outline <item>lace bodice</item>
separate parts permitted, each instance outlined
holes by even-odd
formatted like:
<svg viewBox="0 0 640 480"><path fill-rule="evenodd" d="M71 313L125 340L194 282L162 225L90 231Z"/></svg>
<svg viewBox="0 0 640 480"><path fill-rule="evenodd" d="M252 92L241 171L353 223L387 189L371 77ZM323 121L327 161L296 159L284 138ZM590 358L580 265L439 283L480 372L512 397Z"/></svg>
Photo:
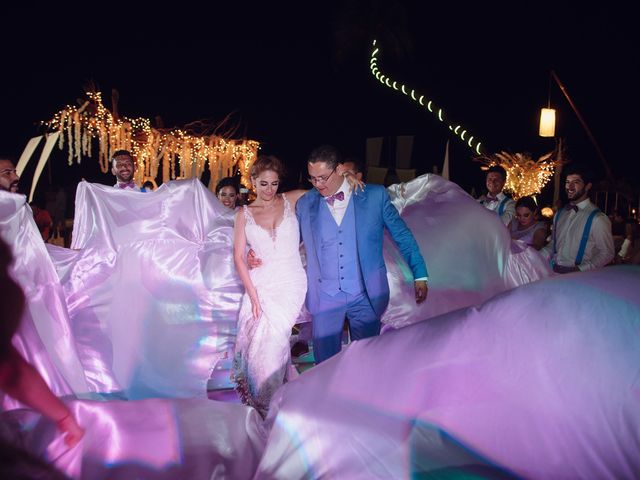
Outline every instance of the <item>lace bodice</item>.
<svg viewBox="0 0 640 480"><path fill-rule="evenodd" d="M298 252L300 240L299 227L297 219L285 194L282 194L284 205L283 217L273 230L267 229L257 224L250 210L247 206L243 206L246 223L245 230L248 246L253 249L258 258L262 259L264 266L275 260L285 261L291 258L293 252Z"/></svg>

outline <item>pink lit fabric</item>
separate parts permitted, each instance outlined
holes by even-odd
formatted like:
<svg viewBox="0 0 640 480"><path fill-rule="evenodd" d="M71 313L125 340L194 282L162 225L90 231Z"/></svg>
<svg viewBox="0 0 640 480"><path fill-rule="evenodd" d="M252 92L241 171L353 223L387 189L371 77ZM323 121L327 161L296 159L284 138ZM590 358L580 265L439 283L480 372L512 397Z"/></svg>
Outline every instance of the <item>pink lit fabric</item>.
<svg viewBox="0 0 640 480"><path fill-rule="evenodd" d="M537 252L511 240L498 219L454 184L429 174L409 183L390 187L391 197L417 238L430 270L430 297L422 307L415 307L412 280L390 240L384 247L392 295L384 320L390 329L381 336L350 345L342 354L307 372L276 392L266 423L253 408L204 399L209 370L232 351L242 288L234 269L231 250L233 217L198 180L171 182L148 194L85 183L78 185L73 250L44 246L24 196L0 192L0 235L11 244L17 260L12 273L28 293L28 309L15 343L58 395L64 396L88 434L72 451L64 448L52 425L30 410L14 409L1 414L1 437L49 460L72 478L317 478L409 478L418 473L462 471L499 477L512 474L533 478L632 478L640 476L640 393L637 388L640 368L640 269L615 267L553 278Z"/></svg>
<svg viewBox="0 0 640 480"><path fill-rule="evenodd" d="M20 354L39 371L53 392L59 396L89 391L76 347L76 341L69 323L67 307L63 290L34 220L33 215L25 196L0 191L0 235L12 247L14 254L14 261L11 271L12 276L21 285L27 300L25 311L18 331L13 338L14 345ZM7 409L20 407L19 403L9 397L2 395L2 408Z"/></svg>
<svg viewBox="0 0 640 480"><path fill-rule="evenodd" d="M461 478L453 474L465 473L472 478L564 478L633 479L640 475L640 267L620 266L550 278L501 293L482 305L452 312L376 337L352 343L343 352L305 373L276 392L265 425L270 434L255 478L416 478L428 473L435 478Z"/></svg>
<svg viewBox="0 0 640 480"><path fill-rule="evenodd" d="M478 304L503 291L553 275L547 262L539 252L522 242L511 240L509 232L495 213L486 209L457 185L437 175L427 174L405 183L391 185L388 189L392 201L412 231L427 265L429 273L429 291L427 301L420 305L416 306L413 278L401 255L389 238L385 241L384 252L391 294L389 305L382 318L384 324L396 328L460 308Z"/></svg>
<svg viewBox="0 0 640 480"><path fill-rule="evenodd" d="M95 392L122 392L126 398L173 397L204 396L211 368L223 357L231 358L240 299L243 291L235 270L231 253L233 233L233 212L221 205L199 180L183 180L162 185L158 190L146 194L83 182L78 186L72 248L77 250L75 258L57 250L51 250L53 260L59 271L69 307L70 320L78 341L81 360Z"/></svg>

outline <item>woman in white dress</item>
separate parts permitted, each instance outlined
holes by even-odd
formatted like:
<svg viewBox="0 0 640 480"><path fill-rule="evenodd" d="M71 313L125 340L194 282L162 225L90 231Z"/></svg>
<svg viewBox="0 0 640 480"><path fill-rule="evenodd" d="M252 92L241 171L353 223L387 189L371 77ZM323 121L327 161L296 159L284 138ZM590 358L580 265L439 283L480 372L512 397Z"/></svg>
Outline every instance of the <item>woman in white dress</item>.
<svg viewBox="0 0 640 480"><path fill-rule="evenodd" d="M276 389L296 374L290 360L290 337L292 328L300 313L306 295L307 281L300 254L300 233L295 211L296 202L307 190L296 190L281 194L277 193L284 170L283 164L274 156L260 156L252 166L250 174L252 184L256 192L256 200L249 206L243 206L236 215L234 234L234 260L236 268L245 288L240 310L232 376L243 403L254 407L265 417L271 398ZM247 246L251 249L253 258L259 259L260 267L249 270L246 261ZM347 174L347 178L354 189L363 185L353 174Z"/></svg>
<svg viewBox="0 0 640 480"><path fill-rule="evenodd" d="M240 310L232 376L243 403L253 406L265 417L270 399L275 390L286 381L290 363L290 352L289 339L292 328L303 304L306 292L306 276L299 253L299 228L295 212L295 204L305 190L298 190L282 194L276 193L285 170L282 164L276 157L260 156L252 166L250 176L257 195L256 200L249 206L243 206L236 215L234 234L234 259L236 268L245 288ZM245 260L247 247L251 248L262 262L260 268L249 270Z"/></svg>
<svg viewBox="0 0 640 480"><path fill-rule="evenodd" d="M546 241L548 227L545 223L537 220L537 214L538 208L533 198L529 196L519 198L515 207L516 213L509 225L509 229L512 239L522 240L527 244L539 250L545 245Z"/></svg>

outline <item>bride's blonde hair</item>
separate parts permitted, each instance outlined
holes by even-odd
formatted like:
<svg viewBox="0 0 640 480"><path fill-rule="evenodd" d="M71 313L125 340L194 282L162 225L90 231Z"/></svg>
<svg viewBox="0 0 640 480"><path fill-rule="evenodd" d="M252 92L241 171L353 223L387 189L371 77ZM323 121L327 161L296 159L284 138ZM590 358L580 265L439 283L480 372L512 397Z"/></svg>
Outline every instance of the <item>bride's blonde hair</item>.
<svg viewBox="0 0 640 480"><path fill-rule="evenodd" d="M283 163L276 157L272 155L260 155L256 160L251 167L250 172L250 176L255 179L264 171L271 171L275 172L280 180L282 180L286 174L286 170Z"/></svg>

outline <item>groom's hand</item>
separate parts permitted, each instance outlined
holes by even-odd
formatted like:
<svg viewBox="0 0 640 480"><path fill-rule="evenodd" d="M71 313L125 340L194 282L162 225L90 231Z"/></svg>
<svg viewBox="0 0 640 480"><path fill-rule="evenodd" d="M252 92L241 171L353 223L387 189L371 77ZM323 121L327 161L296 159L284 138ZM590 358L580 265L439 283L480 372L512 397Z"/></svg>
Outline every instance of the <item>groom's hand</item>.
<svg viewBox="0 0 640 480"><path fill-rule="evenodd" d="M426 299L428 294L428 286L426 281L421 280L414 282L415 293L416 303L419 304L423 303Z"/></svg>
<svg viewBox="0 0 640 480"><path fill-rule="evenodd" d="M256 257L255 253L251 248L247 254L247 264L250 270L251 269L256 268L262 265L262 261L260 258Z"/></svg>

